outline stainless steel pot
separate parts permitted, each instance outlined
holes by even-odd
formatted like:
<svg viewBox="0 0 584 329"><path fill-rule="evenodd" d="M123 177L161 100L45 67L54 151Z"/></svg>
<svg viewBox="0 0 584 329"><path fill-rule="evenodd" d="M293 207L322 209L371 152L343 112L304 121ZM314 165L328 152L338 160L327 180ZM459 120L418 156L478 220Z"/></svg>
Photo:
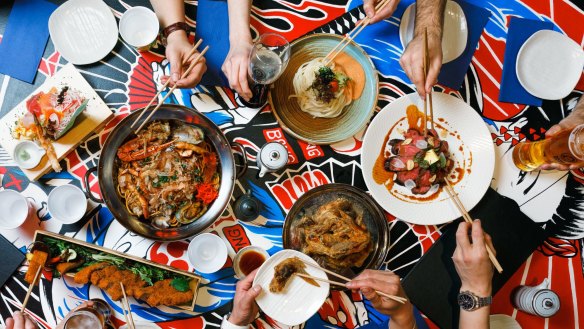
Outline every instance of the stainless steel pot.
<svg viewBox="0 0 584 329"><path fill-rule="evenodd" d="M235 179L240 177L244 173L247 166L244 148L240 144L230 143L218 127L203 114L193 109L177 105L164 105L152 116L151 121L157 120L162 121L175 120L190 124L196 125L202 129L218 154L221 180L218 196L207 211L198 219L189 224L178 227L162 229L154 226L129 213L123 201L117 191L117 172L120 161L117 157L117 151L121 145L135 136L133 131L130 127L143 109L134 111L117 124L107 137L101 153L98 166L88 170L84 179L88 197L92 200L99 203L105 203L116 219L127 229L137 234L150 239L165 241L179 240L194 236L209 227L223 212L229 203L234 187ZM89 188L89 176L96 171L103 200L92 195ZM238 148L242 154L242 162L241 171L237 173L232 147ZM136 127L144 120L147 115L143 115Z"/></svg>

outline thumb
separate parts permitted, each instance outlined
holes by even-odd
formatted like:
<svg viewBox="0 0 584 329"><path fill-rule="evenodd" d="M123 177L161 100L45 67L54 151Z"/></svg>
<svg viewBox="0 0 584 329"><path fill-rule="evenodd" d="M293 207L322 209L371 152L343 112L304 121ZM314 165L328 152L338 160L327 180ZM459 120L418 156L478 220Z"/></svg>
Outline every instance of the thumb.
<svg viewBox="0 0 584 329"><path fill-rule="evenodd" d="M363 8L366 14L370 19L374 17L375 16L375 12L373 4L374 1L372 0L365 0L363 6Z"/></svg>
<svg viewBox="0 0 584 329"><path fill-rule="evenodd" d="M170 63L170 69L172 82L176 83L180 78L180 75L182 71L182 65L181 61L180 56L173 56L168 58L168 59Z"/></svg>
<svg viewBox="0 0 584 329"><path fill-rule="evenodd" d="M552 136L558 133L562 130L562 128L558 123L547 130L545 135L548 137Z"/></svg>
<svg viewBox="0 0 584 329"><path fill-rule="evenodd" d="M252 300L253 300L260 295L259 294L262 292L262 287L259 285L255 285L249 290L248 291L246 295L246 299L248 298Z"/></svg>

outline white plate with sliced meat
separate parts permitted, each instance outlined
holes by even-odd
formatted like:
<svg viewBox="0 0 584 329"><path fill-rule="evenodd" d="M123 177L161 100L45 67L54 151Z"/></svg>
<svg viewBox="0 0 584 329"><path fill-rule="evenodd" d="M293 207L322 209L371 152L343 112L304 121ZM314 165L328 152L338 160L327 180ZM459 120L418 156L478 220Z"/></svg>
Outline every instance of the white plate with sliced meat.
<svg viewBox="0 0 584 329"><path fill-rule="evenodd" d="M400 219L414 224L434 225L448 222L462 216L443 187L448 179L467 210L472 209L480 200L486 192L493 176L495 156L493 144L489 130L480 115L470 106L454 96L434 92L433 97L434 119L435 130L429 130L424 137L423 122L422 103L416 93L407 95L394 101L379 112L369 126L364 137L361 158L362 172L367 186L372 196L386 211Z"/></svg>
<svg viewBox="0 0 584 329"><path fill-rule="evenodd" d="M319 268L315 260L297 250L285 249L271 256L259 269L252 285L258 285L262 286L262 292L255 300L265 314L282 324L290 326L295 326L305 322L317 312L325 301L329 294L330 283L305 279L293 274L301 273L327 280L327 274ZM305 265L309 263L316 266Z"/></svg>

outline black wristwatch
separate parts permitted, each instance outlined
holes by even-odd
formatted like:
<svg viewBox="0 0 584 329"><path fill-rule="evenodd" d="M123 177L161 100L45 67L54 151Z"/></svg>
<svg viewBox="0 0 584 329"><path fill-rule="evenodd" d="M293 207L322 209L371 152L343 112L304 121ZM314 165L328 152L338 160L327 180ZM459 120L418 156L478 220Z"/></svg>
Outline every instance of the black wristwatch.
<svg viewBox="0 0 584 329"><path fill-rule="evenodd" d="M473 311L480 308L492 304L492 296L484 297L480 297L473 293L469 291L463 291L458 294L458 303L461 308L466 311Z"/></svg>

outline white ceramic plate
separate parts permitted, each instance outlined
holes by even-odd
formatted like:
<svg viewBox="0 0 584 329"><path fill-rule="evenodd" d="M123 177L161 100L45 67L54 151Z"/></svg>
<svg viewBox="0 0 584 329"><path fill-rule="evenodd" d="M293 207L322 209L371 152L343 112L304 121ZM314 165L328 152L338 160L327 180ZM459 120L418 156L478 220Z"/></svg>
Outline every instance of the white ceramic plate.
<svg viewBox="0 0 584 329"><path fill-rule="evenodd" d="M313 259L306 255L295 250L285 249L273 255L260 267L254 280L253 285L259 284L262 288L262 293L256 298L256 302L263 312L280 323L290 326L294 326L303 323L316 313L325 301L329 293L329 284L324 282L318 282L320 287L313 286L299 277L295 276L286 285L285 290L281 293L271 293L269 290L269 285L274 275L274 267L285 259L296 256L307 262L318 265ZM311 276L327 279L326 272L307 265L306 270Z"/></svg>
<svg viewBox="0 0 584 329"><path fill-rule="evenodd" d="M584 52L578 44L568 37L558 32L550 30L542 30L535 33L523 44L518 53L516 65L516 73L519 81L524 88L531 94L542 99L555 100L561 99L569 95L579 81L584 65Z"/></svg>
<svg viewBox="0 0 584 329"><path fill-rule="evenodd" d="M372 171L377 157L380 153L383 146L384 139L391 127L396 127L392 131L389 139L398 138L404 139L398 130L407 130L406 109L410 104L415 104L422 110L420 98L415 94L409 94L398 99L391 103L379 112L369 126L364 137L361 158L362 171L367 186L372 196L386 211L402 220L415 224L428 225L442 224L462 216L444 190L440 190L439 195L431 200L420 200L421 196L414 196L410 191L396 183L391 190L395 193L390 193L385 185L376 183L373 178ZM443 139L448 141L451 158L455 161L455 168L463 168L464 174L461 180L454 187L466 209L470 210L478 203L489 187L493 174L495 161L494 148L490 133L482 118L467 104L453 96L434 92L433 97L434 118L437 123L436 129L440 136L443 131L451 132ZM414 201L409 197L418 197Z"/></svg>
<svg viewBox="0 0 584 329"><path fill-rule="evenodd" d="M118 28L113 14L110 8L101 0L69 0L54 11L49 20L49 32L55 47L67 61L77 65L83 65L97 62L109 54L116 44L118 39Z"/></svg>
<svg viewBox="0 0 584 329"><path fill-rule="evenodd" d="M459 4L453 1L447 1L444 17L444 24L442 44L443 59L443 63L447 63L459 57L464 51L466 47L468 39L468 27L465 15ZM399 31L401 42L405 50L407 44L413 39L414 31L414 25L416 12L415 3L407 8L402 16Z"/></svg>

